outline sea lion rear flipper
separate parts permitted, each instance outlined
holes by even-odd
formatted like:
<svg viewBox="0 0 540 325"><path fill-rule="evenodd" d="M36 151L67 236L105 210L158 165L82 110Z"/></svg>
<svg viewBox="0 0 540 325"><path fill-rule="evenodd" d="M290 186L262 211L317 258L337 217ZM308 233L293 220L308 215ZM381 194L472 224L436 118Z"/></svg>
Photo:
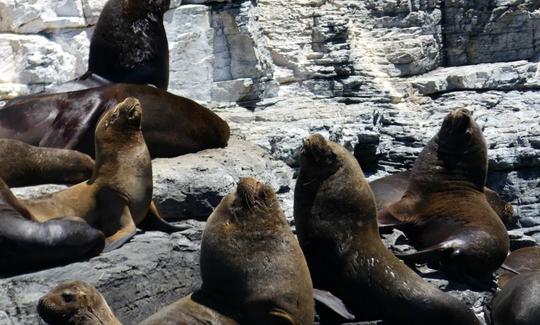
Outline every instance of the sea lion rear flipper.
<svg viewBox="0 0 540 325"><path fill-rule="evenodd" d="M431 263L439 261L450 255L454 250L454 248L445 244L448 242L443 242L438 244L418 251L414 253L403 253L405 254L396 253L395 256L401 259L407 263Z"/></svg>
<svg viewBox="0 0 540 325"><path fill-rule="evenodd" d="M315 300L323 304L342 317L348 320L352 320L356 317L351 313L349 311L345 304L342 301L342 300L335 296L331 293L327 291L317 289L313 288L313 295Z"/></svg>
<svg viewBox="0 0 540 325"><path fill-rule="evenodd" d="M188 229L188 227L182 227L173 225L164 220L161 216L156 206L153 201L150 204L149 210L146 216L141 223L139 223L138 227L143 230L150 231L154 230L158 231L162 231L167 233L171 233L181 231Z"/></svg>
<svg viewBox="0 0 540 325"><path fill-rule="evenodd" d="M60 111L53 122L50 129L43 137L39 143L39 147L50 147L72 149L76 147L82 137L95 123L103 111L100 98L91 98L87 101L81 103L75 107L71 107Z"/></svg>
<svg viewBox="0 0 540 325"><path fill-rule="evenodd" d="M271 320L265 321L264 324L281 325L295 325L297 324L288 313L280 309L275 309L271 311L270 312Z"/></svg>

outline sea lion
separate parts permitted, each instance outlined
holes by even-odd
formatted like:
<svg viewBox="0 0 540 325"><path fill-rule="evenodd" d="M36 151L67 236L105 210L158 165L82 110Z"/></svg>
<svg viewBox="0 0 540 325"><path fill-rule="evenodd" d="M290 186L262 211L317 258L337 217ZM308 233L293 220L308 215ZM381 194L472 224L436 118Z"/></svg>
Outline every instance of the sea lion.
<svg viewBox="0 0 540 325"><path fill-rule="evenodd" d="M410 171L405 171L386 176L370 182L368 182L375 196L377 207L377 212L400 200L405 192L409 183ZM503 223L507 226L513 222L513 209L511 204L502 200L496 192L484 186L484 192L489 203L492 208L497 214Z"/></svg>
<svg viewBox="0 0 540 325"><path fill-rule="evenodd" d="M379 236L374 198L369 186L357 161L352 154L334 142L328 141L318 134L314 134L305 139L300 152L300 169L294 193L294 217L299 241L306 258L313 280L314 286L331 292L341 299L356 317L355 321L380 320L397 324L480 324L474 314L464 303L428 284L393 255L384 245ZM330 317L321 310L321 324L340 324L341 321Z"/></svg>
<svg viewBox="0 0 540 325"><path fill-rule="evenodd" d="M121 325L121 322L114 315L102 294L95 288L86 282L80 281L71 281L60 284L53 289L39 300L37 308L38 313L43 320L52 325L95 325L99 324L114 325Z"/></svg>
<svg viewBox="0 0 540 325"><path fill-rule="evenodd" d="M314 316L313 287L305 259L281 209L275 193L268 185L263 184L252 178L243 178L238 184L236 191L228 194L219 204L209 218L205 227L201 244L200 263L202 282L201 289L194 294L195 298L211 301L208 306L242 324L313 324Z"/></svg>
<svg viewBox="0 0 540 325"><path fill-rule="evenodd" d="M152 183L152 169L150 156L142 134L142 117L143 111L140 103L136 98L129 97L106 112L97 125L95 132L96 161L92 176L87 182L83 182L61 191L36 199L20 201L31 213L33 221L44 222L62 216L70 216L101 230L106 236L106 252L120 246L134 235L137 225L170 232L185 229L172 226L160 218L155 206L151 205L153 184Z"/></svg>
<svg viewBox="0 0 540 325"><path fill-rule="evenodd" d="M125 84L116 84L107 86L73 92L25 96L9 101L4 108L0 109L0 138L16 139L36 146L74 149L94 156L94 129L100 116L128 97L136 97L145 109L145 118L143 122L144 137L152 157L170 157L206 149L226 146L230 135L229 125L210 110L193 101L150 86Z"/></svg>
<svg viewBox="0 0 540 325"><path fill-rule="evenodd" d="M37 308L38 313L43 320L52 325L94 325L98 324L115 325L122 325L114 314L103 295L93 286L83 281L70 281L58 285L39 300ZM236 321L222 315L211 309L192 300L190 295L168 306L161 309L153 315L141 322L140 325L164 325L168 324L211 325L239 325Z"/></svg>
<svg viewBox="0 0 540 325"><path fill-rule="evenodd" d="M440 130L426 145L414 163L407 189L401 200L379 211L377 218L381 224L394 225L403 230L418 252L410 254L401 254L400 258L413 263L428 263L468 282L475 283L494 272L503 262L509 250L509 238L504 225L489 204L484 193L487 170L487 147L481 130L472 118L470 113L464 109L456 109L446 116Z"/></svg>
<svg viewBox="0 0 540 325"><path fill-rule="evenodd" d="M162 89L167 90L169 78L169 53L167 37L163 24L163 16L170 4L170 0L109 0L105 5L101 13L91 38L87 73L93 73L117 83L123 82L137 84L150 84Z"/></svg>
<svg viewBox="0 0 540 325"><path fill-rule="evenodd" d="M0 274L26 272L36 269L72 262L99 254L102 250L105 242L103 233L86 224L70 220L57 219L42 223L31 221L31 214L25 207L20 204L8 187L0 177L0 220L1 224L0 231Z"/></svg>
<svg viewBox="0 0 540 325"><path fill-rule="evenodd" d="M29 145L20 141L9 139L0 139L0 173L0 177L11 187L27 186L52 183L77 183L86 180L91 176L94 164L93 159L88 155L72 150L49 148L41 148Z"/></svg>
<svg viewBox="0 0 540 325"><path fill-rule="evenodd" d="M498 271L499 277L497 282L499 287L500 288L504 287L509 280L517 275L536 271L540 271L540 247L525 247L514 251L506 257L502 268Z"/></svg>
<svg viewBox="0 0 540 325"><path fill-rule="evenodd" d="M540 293L540 247L528 247L519 249L511 253L506 259L500 271L500 276L498 280L498 285L501 290L494 297L491 304L491 316L492 324L497 325L533 325L540 324L540 305L539 301Z"/></svg>

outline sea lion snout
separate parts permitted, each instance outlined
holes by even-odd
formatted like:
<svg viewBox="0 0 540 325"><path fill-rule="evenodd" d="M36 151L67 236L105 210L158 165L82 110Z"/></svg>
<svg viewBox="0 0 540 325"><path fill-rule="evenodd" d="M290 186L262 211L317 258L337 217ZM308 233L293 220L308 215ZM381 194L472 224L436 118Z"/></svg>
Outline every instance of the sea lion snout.
<svg viewBox="0 0 540 325"><path fill-rule="evenodd" d="M316 133L309 136L303 141L303 145L300 151L300 155L303 157L313 161L317 164L325 166L330 165L334 162L336 158L336 154L332 150L332 149L322 135Z"/></svg>

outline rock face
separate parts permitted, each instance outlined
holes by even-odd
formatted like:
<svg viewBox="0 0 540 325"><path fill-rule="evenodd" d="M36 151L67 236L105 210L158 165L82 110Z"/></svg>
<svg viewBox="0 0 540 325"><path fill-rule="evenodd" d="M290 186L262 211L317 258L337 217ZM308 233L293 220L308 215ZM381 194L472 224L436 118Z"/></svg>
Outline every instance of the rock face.
<svg viewBox="0 0 540 325"><path fill-rule="evenodd" d="M154 161L154 197L163 214L173 220L188 219L204 220L225 194L232 190L240 176L254 176L272 185L278 193L287 218L292 219L292 198L298 149L309 132L318 132L352 150L370 179L410 168L421 149L435 133L448 110L457 107L467 107L482 127L489 149L489 185L513 205L517 221L510 233L513 249L534 244L540 240L540 79L538 75L540 2L533 0L472 1L468 0L269 0L187 1L173 0L165 18L171 61L170 91L203 102L229 122L233 135L229 147ZM197 237L204 224L192 221L195 227L186 233L169 236L158 233L141 234L120 250L84 262L44 271L0 280L0 324L35 324L35 303L38 297L60 280L82 278L98 285L122 320L128 323L136 322L158 308L190 291L198 285ZM45 89L49 85L74 78L85 71L90 36L105 0L17 0L0 0L0 54L4 61L0 68L0 100ZM463 300L481 316L491 295L445 279L444 275L423 268L424 277ZM17 195L29 197L59 189L62 185L15 189ZM402 239L386 241L389 246L402 247ZM143 274L152 274L151 281L146 281Z"/></svg>

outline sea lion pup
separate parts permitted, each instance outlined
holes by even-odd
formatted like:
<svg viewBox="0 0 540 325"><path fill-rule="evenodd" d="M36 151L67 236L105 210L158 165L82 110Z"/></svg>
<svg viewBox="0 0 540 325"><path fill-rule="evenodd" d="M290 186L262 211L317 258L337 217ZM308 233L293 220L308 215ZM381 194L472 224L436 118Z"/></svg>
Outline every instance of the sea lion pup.
<svg viewBox="0 0 540 325"><path fill-rule="evenodd" d="M375 196L377 207L377 212L400 200L405 192L409 183L410 171L405 171L386 176L370 182L368 182ZM489 204L497 214L503 223L507 226L513 222L513 209L511 204L502 200L496 192L484 186L484 192Z"/></svg>
<svg viewBox="0 0 540 325"><path fill-rule="evenodd" d="M137 84L150 84L162 89L167 90L169 79L169 54L168 43L163 22L163 15L169 8L170 0L109 0L103 8L91 39L87 74L93 73L117 83L122 82Z"/></svg>
<svg viewBox="0 0 540 325"><path fill-rule="evenodd" d="M373 195L358 163L352 154L334 142L326 141L320 134L314 134L305 139L300 154L300 170L296 185L294 199L294 215L297 234L311 273L315 287L330 291L340 298L356 317L355 321L380 320L397 324L480 324L473 312L461 301L435 288L426 282L394 256L384 245L379 236ZM321 310L321 324L341 324L340 320L330 318Z"/></svg>
<svg viewBox="0 0 540 325"><path fill-rule="evenodd" d="M121 325L120 321L114 315L102 294L97 289L85 282L81 281L72 281L60 284L40 299L38 303L37 310L40 317L49 324L54 325L95 325L99 324L114 325Z"/></svg>
<svg viewBox="0 0 540 325"><path fill-rule="evenodd" d="M211 148L225 147L229 139L230 131L228 124L215 113L193 101L150 86L126 84L116 84L102 87L65 93L33 95L21 97L11 100L0 111L0 138L16 139L35 146L74 149L94 156L94 129L101 115L128 97L136 97L145 109L145 118L143 122L144 137L152 157L171 157Z"/></svg>
<svg viewBox="0 0 540 325"><path fill-rule="evenodd" d="M41 148L29 145L20 141L9 139L0 139L0 173L0 177L11 187L29 186L33 185L55 183L77 183L88 179L92 174L94 163L93 159L88 155L72 150L52 148Z"/></svg>
<svg viewBox="0 0 540 325"><path fill-rule="evenodd" d="M498 281L498 285L501 290L494 297L491 304L491 316L492 324L497 325L533 325L540 324L540 247L527 247L512 252L506 259L503 265L507 270L502 269Z"/></svg>
<svg viewBox="0 0 540 325"><path fill-rule="evenodd" d="M418 263L431 263L434 267L442 269L463 280L474 283L495 271L503 262L509 250L509 239L505 227L493 209L489 205L484 192L487 170L487 148L482 132L466 109L456 109L446 116L440 130L428 143L415 161L407 189L401 200L380 211L377 217L380 223L394 225L403 230L418 252L399 256L406 261Z"/></svg>
<svg viewBox="0 0 540 325"><path fill-rule="evenodd" d="M84 281L73 281L60 284L49 292L39 300L37 308L39 316L50 325L95 325L99 324L114 325L122 325L112 311L101 293L94 287ZM236 321L222 315L211 309L192 300L190 295L164 308L140 323L142 325L170 325L174 324L181 325L239 325Z"/></svg>
<svg viewBox="0 0 540 325"><path fill-rule="evenodd" d="M155 229L171 232L186 229L172 226L160 218L155 208L151 203L153 185L151 159L142 134L142 107L137 99L129 97L107 112L100 120L95 131L96 161L92 177L86 182L82 182L67 189L36 199L21 201L31 214L33 220L42 222L62 216L74 217L102 231L106 237L106 251L117 248L132 237L136 231L136 225L141 225L148 229Z"/></svg>
<svg viewBox="0 0 540 325"><path fill-rule="evenodd" d="M301 249L291 230L281 209L275 193L270 186L263 184L252 178L243 178L238 184L236 191L228 194L220 203L208 219L204 230L201 246L200 261L202 288L193 295L196 301L204 301L207 306L243 324L314 324L314 314L313 288L310 275Z"/></svg>
<svg viewBox="0 0 540 325"><path fill-rule="evenodd" d="M19 273L71 262L99 254L104 246L104 236L102 232L93 228L86 224L70 220L55 219L44 223L39 223L29 220L31 216L28 210L23 207L15 197L6 184L0 178L0 220L1 224L0 231L0 273Z"/></svg>

